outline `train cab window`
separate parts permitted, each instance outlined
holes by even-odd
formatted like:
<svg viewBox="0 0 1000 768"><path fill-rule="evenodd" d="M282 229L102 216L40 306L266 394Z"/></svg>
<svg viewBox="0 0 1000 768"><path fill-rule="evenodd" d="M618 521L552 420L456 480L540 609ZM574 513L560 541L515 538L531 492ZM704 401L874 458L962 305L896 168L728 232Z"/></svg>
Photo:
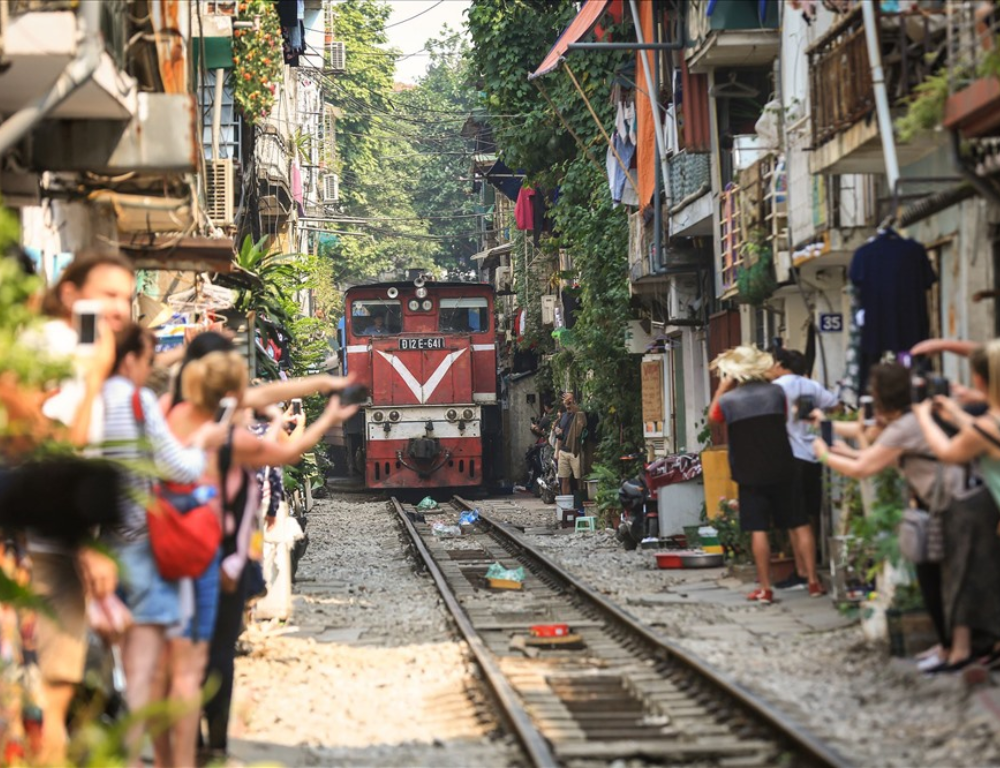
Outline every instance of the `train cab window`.
<svg viewBox="0 0 1000 768"><path fill-rule="evenodd" d="M359 300L353 302L351 306L351 331L356 336L369 336L398 334L401 330L401 306L399 301L377 300Z"/></svg>
<svg viewBox="0 0 1000 768"><path fill-rule="evenodd" d="M439 330L444 332L463 333L480 333L489 331L488 300L482 297L470 298L444 298L440 300Z"/></svg>

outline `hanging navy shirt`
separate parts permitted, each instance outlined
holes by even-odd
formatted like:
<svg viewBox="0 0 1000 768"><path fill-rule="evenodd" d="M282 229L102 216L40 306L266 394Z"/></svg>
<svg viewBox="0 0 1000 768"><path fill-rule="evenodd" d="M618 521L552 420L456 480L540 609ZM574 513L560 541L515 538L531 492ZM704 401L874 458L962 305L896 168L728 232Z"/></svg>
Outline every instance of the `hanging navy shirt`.
<svg viewBox="0 0 1000 768"><path fill-rule="evenodd" d="M875 358L887 351L896 352L908 350L918 342L928 338L930 331L927 292L937 279L924 246L915 240L903 238L891 232L879 236L864 245L855 252L850 268L850 279L859 289L861 307L864 311L861 345L862 352Z"/></svg>

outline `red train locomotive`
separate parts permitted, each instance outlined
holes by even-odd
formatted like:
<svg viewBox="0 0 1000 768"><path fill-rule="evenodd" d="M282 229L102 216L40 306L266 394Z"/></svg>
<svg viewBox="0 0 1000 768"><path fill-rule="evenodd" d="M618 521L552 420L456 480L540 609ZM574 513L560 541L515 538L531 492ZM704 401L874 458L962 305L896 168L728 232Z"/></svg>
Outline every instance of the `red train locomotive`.
<svg viewBox="0 0 1000 768"><path fill-rule="evenodd" d="M355 470L364 473L366 487L376 489L456 488L483 485L488 476L490 460L499 431L493 289L486 284L426 282L421 277L410 283L384 283L353 287L346 292L341 337L343 367L371 391L370 400L344 428L345 449Z"/></svg>

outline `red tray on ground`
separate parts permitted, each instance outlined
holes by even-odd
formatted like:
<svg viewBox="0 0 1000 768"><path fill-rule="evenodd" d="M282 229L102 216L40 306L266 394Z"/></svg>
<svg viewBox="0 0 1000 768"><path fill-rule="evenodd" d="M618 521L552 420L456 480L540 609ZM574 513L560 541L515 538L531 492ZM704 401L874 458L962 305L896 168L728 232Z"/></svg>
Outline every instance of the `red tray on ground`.
<svg viewBox="0 0 1000 768"><path fill-rule="evenodd" d="M719 554L688 550L655 552L658 569L679 569L688 568L719 567L723 565L723 555Z"/></svg>
<svg viewBox="0 0 1000 768"><path fill-rule="evenodd" d="M534 625L530 627L531 637L563 637L570 634L569 625L565 624L550 624L546 625Z"/></svg>

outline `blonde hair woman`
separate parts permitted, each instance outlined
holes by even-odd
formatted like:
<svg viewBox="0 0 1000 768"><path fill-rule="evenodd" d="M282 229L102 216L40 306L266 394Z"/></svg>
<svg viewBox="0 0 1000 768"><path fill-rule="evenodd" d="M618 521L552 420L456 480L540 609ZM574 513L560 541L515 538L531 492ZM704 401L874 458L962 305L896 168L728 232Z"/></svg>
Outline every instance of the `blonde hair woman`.
<svg viewBox="0 0 1000 768"><path fill-rule="evenodd" d="M357 411L357 406L341 407L337 398L332 399L318 420L306 429L301 416L290 439L280 443L261 440L239 425L234 425L229 444L212 456L203 482L214 485L225 503L224 529L227 533L219 559L195 584L195 611L182 636L171 641L166 664L171 698L191 704L190 711L156 742L158 765L195 765L200 693L213 633L225 634L233 651L238 634L243 595L240 589L254 515L244 511L253 507L257 491L256 484L245 470L267 465L277 466L297 462L303 454L317 444L331 427L349 418ZM236 352L214 352L186 363L181 383L184 401L171 408L167 419L176 436L183 441L212 419L224 397L233 397L241 404L250 380L245 360ZM229 594L221 594L220 583L229 590ZM216 695L228 698L221 689Z"/></svg>

